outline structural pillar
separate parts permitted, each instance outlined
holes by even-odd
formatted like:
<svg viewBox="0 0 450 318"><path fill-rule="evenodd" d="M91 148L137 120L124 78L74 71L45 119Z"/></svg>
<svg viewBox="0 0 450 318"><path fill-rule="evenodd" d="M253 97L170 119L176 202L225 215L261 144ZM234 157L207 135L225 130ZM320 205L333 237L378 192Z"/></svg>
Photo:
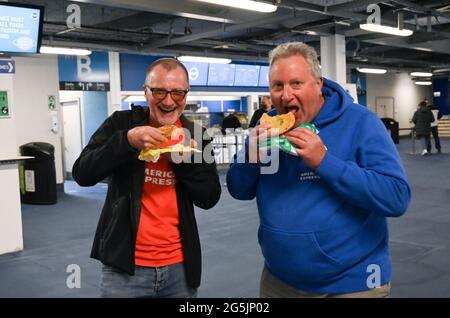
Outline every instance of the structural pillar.
<svg viewBox="0 0 450 318"><path fill-rule="evenodd" d="M320 38L320 50L322 71L322 75L328 79L332 80L341 84L346 84L347 81L346 76L346 55L345 36L337 34L329 36L323 37Z"/></svg>

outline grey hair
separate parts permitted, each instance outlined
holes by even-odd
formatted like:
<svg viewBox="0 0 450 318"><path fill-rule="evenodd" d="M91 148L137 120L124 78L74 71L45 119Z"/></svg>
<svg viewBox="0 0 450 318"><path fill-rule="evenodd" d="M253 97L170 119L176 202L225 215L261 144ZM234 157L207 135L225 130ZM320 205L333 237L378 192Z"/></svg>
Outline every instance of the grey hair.
<svg viewBox="0 0 450 318"><path fill-rule="evenodd" d="M302 42L289 42L278 45L277 47L270 51L269 55L270 69L276 60L282 58L286 58L295 55L300 55L304 57L308 64L310 69L311 74L317 79L321 78L322 76L317 54L314 48Z"/></svg>
<svg viewBox="0 0 450 318"><path fill-rule="evenodd" d="M183 63L182 63L178 60L174 58L160 58L152 63L147 69L145 83L147 83L147 79L149 75L154 68L159 65L168 71L171 71L179 67L184 71L188 85L189 87L189 74L186 68Z"/></svg>

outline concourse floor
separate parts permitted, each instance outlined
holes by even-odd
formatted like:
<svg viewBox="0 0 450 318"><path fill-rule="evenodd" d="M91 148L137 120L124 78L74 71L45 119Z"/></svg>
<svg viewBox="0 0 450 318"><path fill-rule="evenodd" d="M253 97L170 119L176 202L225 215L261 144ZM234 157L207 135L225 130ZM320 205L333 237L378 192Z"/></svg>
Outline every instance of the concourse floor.
<svg viewBox="0 0 450 318"><path fill-rule="evenodd" d="M25 251L0 256L0 297L99 297L100 262L88 258L95 229L106 192L106 184L101 184L88 188L82 188L67 180L64 193L59 193L57 205L47 206L22 204L24 243ZM403 138L397 146L402 158L413 192L413 201L407 213L400 218L390 220L390 244L393 262L392 297L450 297L450 138L442 138L444 154L424 156L412 153L411 140ZM258 219L255 201L238 201L231 198L223 185L223 195L217 206L208 211L197 209L197 217L203 253L203 269L202 284L198 293L198 297L259 297L259 280L263 262L256 236L258 224ZM69 274L65 271L70 264L78 264L81 269L81 289L69 289L65 283ZM222 184L225 175L221 172Z"/></svg>

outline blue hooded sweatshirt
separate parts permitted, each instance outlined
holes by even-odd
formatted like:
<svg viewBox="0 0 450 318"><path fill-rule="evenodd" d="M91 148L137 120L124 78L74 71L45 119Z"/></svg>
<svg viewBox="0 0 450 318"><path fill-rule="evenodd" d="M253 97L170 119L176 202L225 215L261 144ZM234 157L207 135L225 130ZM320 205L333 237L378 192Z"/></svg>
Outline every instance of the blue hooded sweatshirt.
<svg viewBox="0 0 450 318"><path fill-rule="evenodd" d="M406 211L411 198L411 193L399 155L383 124L373 112L354 102L351 96L337 83L324 78L323 93L325 103L313 122L319 131L319 135L328 151L316 171L308 168L299 157L280 151L279 155L279 167L275 174L260 174L261 165L246 163L244 150L236 155L227 175L227 187L233 197L240 200L251 200L256 197L260 220L258 238L267 268L277 278L295 288L305 291L324 293L348 293L362 291L388 283L391 278L391 263L388 245L388 231L386 217L398 217Z"/></svg>

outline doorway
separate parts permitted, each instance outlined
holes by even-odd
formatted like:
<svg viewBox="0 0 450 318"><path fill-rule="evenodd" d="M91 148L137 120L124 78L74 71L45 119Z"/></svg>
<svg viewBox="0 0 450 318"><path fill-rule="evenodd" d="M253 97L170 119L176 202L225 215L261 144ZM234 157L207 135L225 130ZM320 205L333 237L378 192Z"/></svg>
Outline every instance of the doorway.
<svg viewBox="0 0 450 318"><path fill-rule="evenodd" d="M82 137L81 118L80 103L79 99L71 101L63 102L62 101L61 106L63 116L64 146L64 167L65 175L66 179L72 179L72 174L71 174L73 165L80 154L82 150Z"/></svg>

